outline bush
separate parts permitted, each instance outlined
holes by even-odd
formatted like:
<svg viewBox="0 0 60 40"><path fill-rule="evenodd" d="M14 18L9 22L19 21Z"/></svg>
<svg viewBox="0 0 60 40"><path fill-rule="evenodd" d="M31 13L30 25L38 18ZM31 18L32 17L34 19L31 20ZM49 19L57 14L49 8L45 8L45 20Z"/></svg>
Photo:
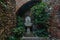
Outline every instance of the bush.
<svg viewBox="0 0 60 40"><path fill-rule="evenodd" d="M33 18L33 23L36 25L38 25L37 28L34 32L34 34L35 34L40 37L47 36L48 36L47 27L48 29L49 25L47 23L49 19L50 15L46 12L45 11L46 7L47 7L46 3L42 2L41 3L37 3L36 5L31 8L31 10ZM41 29L38 29L39 28Z"/></svg>
<svg viewBox="0 0 60 40"><path fill-rule="evenodd" d="M18 24L17 22L17 27L13 28L12 30L13 36L12 34L9 38L9 40L19 40L24 34L25 30L23 20L20 16L17 16L17 20Z"/></svg>

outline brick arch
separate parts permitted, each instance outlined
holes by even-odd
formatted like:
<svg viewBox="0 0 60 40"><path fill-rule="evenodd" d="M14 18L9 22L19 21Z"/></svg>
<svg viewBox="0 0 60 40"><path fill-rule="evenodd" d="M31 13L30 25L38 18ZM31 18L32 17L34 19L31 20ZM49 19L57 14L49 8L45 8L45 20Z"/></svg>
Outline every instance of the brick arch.
<svg viewBox="0 0 60 40"><path fill-rule="evenodd" d="M21 6L31 0L15 0L16 2L16 12Z"/></svg>
<svg viewBox="0 0 60 40"><path fill-rule="evenodd" d="M42 1L40 0L15 0L16 2L16 13L18 9L24 4L30 1Z"/></svg>
<svg viewBox="0 0 60 40"><path fill-rule="evenodd" d="M36 3L40 1L29 1L27 2L20 7L16 12L16 14L21 16L25 14L23 13L26 13L29 9L30 11L30 8L36 4Z"/></svg>

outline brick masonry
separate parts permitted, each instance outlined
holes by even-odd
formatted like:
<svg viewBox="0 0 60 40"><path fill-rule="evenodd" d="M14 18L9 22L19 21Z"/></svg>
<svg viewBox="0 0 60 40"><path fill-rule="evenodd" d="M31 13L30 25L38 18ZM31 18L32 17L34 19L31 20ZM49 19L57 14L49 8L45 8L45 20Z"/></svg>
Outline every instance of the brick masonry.
<svg viewBox="0 0 60 40"><path fill-rule="evenodd" d="M21 6L31 0L15 0L16 2L16 12Z"/></svg>

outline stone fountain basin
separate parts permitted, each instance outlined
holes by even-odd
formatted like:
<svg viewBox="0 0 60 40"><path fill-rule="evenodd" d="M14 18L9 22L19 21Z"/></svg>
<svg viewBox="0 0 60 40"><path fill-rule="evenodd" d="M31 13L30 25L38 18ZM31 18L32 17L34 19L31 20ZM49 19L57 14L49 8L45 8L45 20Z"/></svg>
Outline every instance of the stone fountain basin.
<svg viewBox="0 0 60 40"><path fill-rule="evenodd" d="M31 27L32 25L32 23L25 23L26 28L27 27Z"/></svg>

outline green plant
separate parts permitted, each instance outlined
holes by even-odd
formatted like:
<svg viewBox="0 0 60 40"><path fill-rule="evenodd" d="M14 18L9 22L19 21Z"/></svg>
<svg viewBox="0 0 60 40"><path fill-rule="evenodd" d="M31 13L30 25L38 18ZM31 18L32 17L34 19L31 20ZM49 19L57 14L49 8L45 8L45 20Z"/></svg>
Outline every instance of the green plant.
<svg viewBox="0 0 60 40"><path fill-rule="evenodd" d="M5 9L7 9L8 8L6 4L5 0L0 0L0 5L1 3L0 7L1 6Z"/></svg>
<svg viewBox="0 0 60 40"><path fill-rule="evenodd" d="M19 28L14 28L13 31L15 36L18 37L22 37L25 31L26 30L22 27L17 27Z"/></svg>
<svg viewBox="0 0 60 40"><path fill-rule="evenodd" d="M46 7L47 7L46 3L42 2L41 3L37 3L36 5L31 8L31 10L33 18L33 23L36 25L38 25L36 31L33 33L40 37L48 36L47 28L49 27L48 23L47 23L49 19L50 15L46 12L45 11Z"/></svg>
<svg viewBox="0 0 60 40"><path fill-rule="evenodd" d="M10 37L6 39L10 40L17 40L17 38L13 36L8 36Z"/></svg>
<svg viewBox="0 0 60 40"><path fill-rule="evenodd" d="M18 24L17 22L17 27L13 28L12 31L13 34L12 37L9 37L9 40L11 39L14 40L12 39L16 40L17 39L18 40L24 35L25 30L23 20L20 16L17 16L17 20ZM16 39L15 39L15 38L16 38Z"/></svg>
<svg viewBox="0 0 60 40"><path fill-rule="evenodd" d="M45 9L47 5L45 3L41 2L42 3L39 3L31 8L32 14L34 17L34 22L35 24L44 23L47 21L48 21L49 17L49 14L45 12Z"/></svg>
<svg viewBox="0 0 60 40"><path fill-rule="evenodd" d="M22 37L25 31L23 20L19 15L17 18L17 23L18 21L17 26L17 27L13 29L13 32L18 35L15 36L19 36Z"/></svg>

